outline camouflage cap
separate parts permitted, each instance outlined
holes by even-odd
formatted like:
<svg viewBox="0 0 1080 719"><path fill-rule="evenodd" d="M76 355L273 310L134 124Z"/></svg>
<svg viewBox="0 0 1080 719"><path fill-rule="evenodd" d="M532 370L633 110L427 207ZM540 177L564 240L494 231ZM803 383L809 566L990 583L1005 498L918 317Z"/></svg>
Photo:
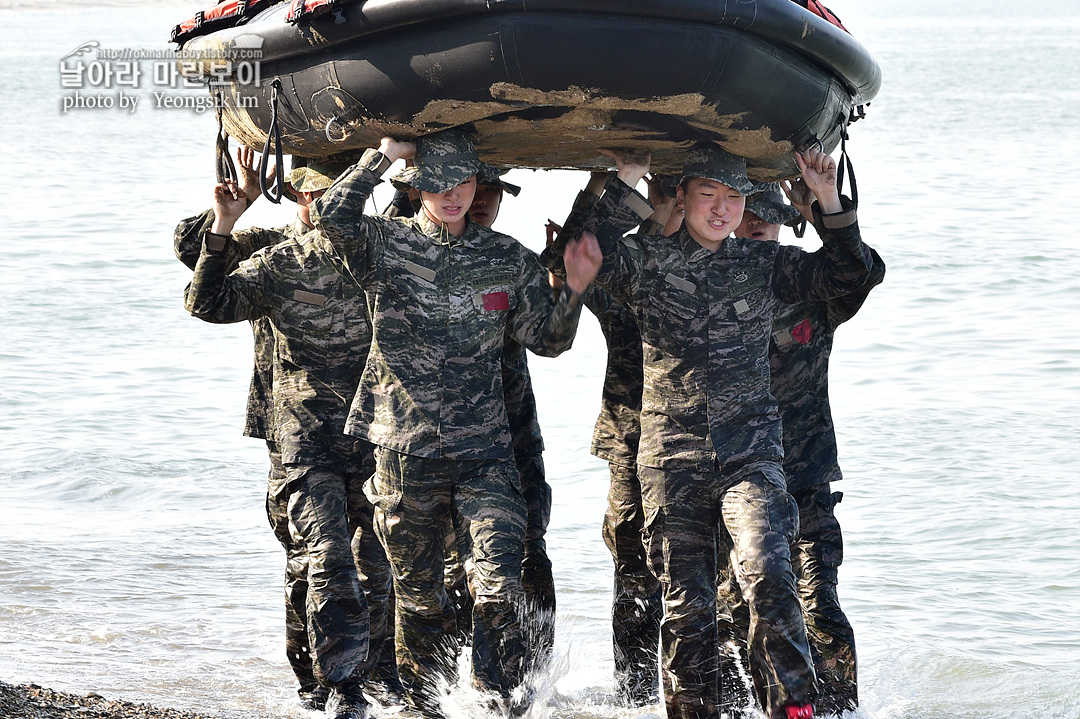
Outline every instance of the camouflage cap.
<svg viewBox="0 0 1080 719"><path fill-rule="evenodd" d="M501 177L506 171L489 164L481 162L481 166L478 175L478 183L500 188L515 197L519 195L521 189L519 186L503 181Z"/></svg>
<svg viewBox="0 0 1080 719"><path fill-rule="evenodd" d="M329 188L336 178L349 167L349 163L337 161L315 161L303 166L293 168L288 177L288 182L295 192L316 192Z"/></svg>
<svg viewBox="0 0 1080 719"><path fill-rule="evenodd" d="M723 183L741 194L746 195L753 191L755 185L747 177L745 159L729 152L714 144L703 143L691 148L687 153L683 171L678 184L682 184L687 180L693 178L701 178Z"/></svg>
<svg viewBox="0 0 1080 719"><path fill-rule="evenodd" d="M481 164L472 141L464 131L453 129L438 132L419 139L412 167L407 167L392 178L391 182L400 189L412 187L425 192L438 193L447 192L480 172Z"/></svg>
<svg viewBox="0 0 1080 719"><path fill-rule="evenodd" d="M757 184L754 192L746 197L745 210L753 213L766 222L779 225L786 225L799 219L801 215L797 209L786 203L778 183Z"/></svg>

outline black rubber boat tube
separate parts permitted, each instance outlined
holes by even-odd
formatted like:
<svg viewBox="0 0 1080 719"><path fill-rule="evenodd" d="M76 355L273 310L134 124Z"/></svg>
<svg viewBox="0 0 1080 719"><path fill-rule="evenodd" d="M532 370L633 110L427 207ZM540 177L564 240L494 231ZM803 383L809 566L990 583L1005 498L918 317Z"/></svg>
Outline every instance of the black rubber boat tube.
<svg viewBox="0 0 1080 719"><path fill-rule="evenodd" d="M847 85L856 106L876 97L881 81L880 68L863 46L849 34L788 0L568 0L449 0L369 0L344 5L339 16L331 14L292 26L284 21L288 3L274 6L246 24L190 40L183 50L196 55L205 49L210 57L219 52L227 59L246 44L234 42L241 36L256 34L263 38L261 62L271 62L320 50L364 37L416 25L489 14L512 13L544 14L549 13L607 14L681 21L724 26L744 31L801 53L827 68Z"/></svg>

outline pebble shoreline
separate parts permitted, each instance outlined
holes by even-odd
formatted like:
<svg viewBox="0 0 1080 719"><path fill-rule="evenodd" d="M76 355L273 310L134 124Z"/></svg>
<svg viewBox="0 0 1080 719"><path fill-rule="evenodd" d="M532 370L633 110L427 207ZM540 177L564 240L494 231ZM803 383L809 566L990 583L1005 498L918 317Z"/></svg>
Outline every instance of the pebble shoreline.
<svg viewBox="0 0 1080 719"><path fill-rule="evenodd" d="M68 693L58 692L35 685L12 685L0 681L0 717L7 719L219 719L211 715L159 708L146 704L109 700L93 692L84 696Z"/></svg>

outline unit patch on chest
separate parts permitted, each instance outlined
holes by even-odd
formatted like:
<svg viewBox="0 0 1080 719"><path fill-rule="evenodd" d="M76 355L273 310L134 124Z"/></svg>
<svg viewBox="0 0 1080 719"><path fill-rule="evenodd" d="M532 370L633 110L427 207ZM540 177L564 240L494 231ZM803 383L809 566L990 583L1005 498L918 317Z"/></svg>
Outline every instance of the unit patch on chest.
<svg viewBox="0 0 1080 719"><path fill-rule="evenodd" d="M740 296L765 286L767 280L762 272L752 273L745 270L736 270L732 275L731 291L733 296Z"/></svg>
<svg viewBox="0 0 1080 719"><path fill-rule="evenodd" d="M802 345L807 344L813 336L813 325L808 317L791 328L791 334L795 341Z"/></svg>
<svg viewBox="0 0 1080 719"><path fill-rule="evenodd" d="M484 311L491 311L508 310L510 306L508 293L504 291L491 291L493 292L482 293L477 296Z"/></svg>
<svg viewBox="0 0 1080 719"><path fill-rule="evenodd" d="M782 329L774 333L772 337L773 341L778 348L785 349L796 344L801 345L805 345L810 342L814 333L813 324L809 318L804 318L799 322L786 329Z"/></svg>

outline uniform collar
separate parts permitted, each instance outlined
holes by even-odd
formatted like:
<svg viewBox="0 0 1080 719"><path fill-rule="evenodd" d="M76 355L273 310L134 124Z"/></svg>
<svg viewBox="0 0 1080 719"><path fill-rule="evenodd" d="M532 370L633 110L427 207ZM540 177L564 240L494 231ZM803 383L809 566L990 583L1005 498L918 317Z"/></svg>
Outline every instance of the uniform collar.
<svg viewBox="0 0 1080 719"><path fill-rule="evenodd" d="M314 247L318 251L336 260L340 261L340 255L329 238L325 233L320 231L315 233L300 235L297 239L304 238L304 242L310 242L310 246ZM297 221L296 225L301 228L305 227L302 222Z"/></svg>
<svg viewBox="0 0 1080 719"><path fill-rule="evenodd" d="M717 254L723 253L728 244L726 240L715 254L701 245L691 236L686 228L682 227L679 231L677 237L677 241L684 255L690 263L697 263L707 261Z"/></svg>
<svg viewBox="0 0 1080 719"><path fill-rule="evenodd" d="M714 257L739 257L745 255L747 242L767 244L767 242L759 240L747 240L728 236L715 253L708 250L695 240L684 227L679 230L678 241L683 252L689 262L695 263L707 260Z"/></svg>
<svg viewBox="0 0 1080 719"><path fill-rule="evenodd" d="M418 226L421 232L431 238L439 244L477 249L482 247L487 243L488 235L487 229L478 225L466 216L466 230L460 238L456 238L444 229L442 225L434 221L421 209L417 218Z"/></svg>
<svg viewBox="0 0 1080 719"><path fill-rule="evenodd" d="M295 238L298 238L315 228L306 224L297 216L294 219L293 223L290 228L291 235Z"/></svg>

